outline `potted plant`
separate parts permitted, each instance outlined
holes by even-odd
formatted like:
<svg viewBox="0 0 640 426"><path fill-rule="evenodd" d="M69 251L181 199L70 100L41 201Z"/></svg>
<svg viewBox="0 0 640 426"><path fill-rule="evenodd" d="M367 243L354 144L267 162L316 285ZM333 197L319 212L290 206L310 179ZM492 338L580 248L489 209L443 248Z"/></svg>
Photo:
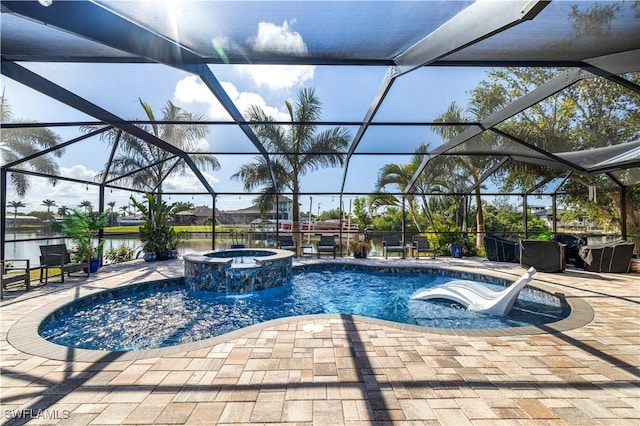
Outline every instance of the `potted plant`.
<svg viewBox="0 0 640 426"><path fill-rule="evenodd" d="M355 258L366 258L371 248L371 244L365 241L355 240L349 243L349 249L353 254Z"/></svg>
<svg viewBox="0 0 640 426"><path fill-rule="evenodd" d="M449 246L449 250L452 257L457 258L462 258L463 255L468 253L467 245L467 241L465 235L459 234L454 236L454 240Z"/></svg>
<svg viewBox="0 0 640 426"><path fill-rule="evenodd" d="M92 211L88 212L78 209L72 209L70 213L64 216L61 222L52 224L53 227L67 237L72 239L75 244L74 250L71 255L71 261L76 262L82 262L87 261L89 264L89 273L95 273L100 266L103 246L105 241L101 241L95 246L93 242L98 236L99 232L106 224L111 210L107 210L99 214Z"/></svg>
<svg viewBox="0 0 640 426"><path fill-rule="evenodd" d="M147 205L139 202L132 196L130 198L134 205L147 219L139 229L140 240L143 244L144 256L145 261L164 260L177 258L178 254L177 248L178 244L184 241L185 232L176 232L170 224L170 220L178 213L189 209L184 203L178 203L168 204L150 193L144 193L147 200Z"/></svg>

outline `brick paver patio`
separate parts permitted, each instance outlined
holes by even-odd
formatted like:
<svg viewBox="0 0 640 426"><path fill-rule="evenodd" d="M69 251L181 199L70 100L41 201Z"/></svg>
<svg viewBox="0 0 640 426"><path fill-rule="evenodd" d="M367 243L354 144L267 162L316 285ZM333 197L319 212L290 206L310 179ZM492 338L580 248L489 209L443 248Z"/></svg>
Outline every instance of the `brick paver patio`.
<svg viewBox="0 0 640 426"><path fill-rule="evenodd" d="M0 313L2 418L6 424L205 424L312 424L316 425L423 424L529 424L533 425L640 424L640 274L600 274L571 269L559 274L537 273L536 282L592 307L584 326L552 333L500 336L447 334L408 330L356 317L333 315L280 320L242 330L184 352L156 352L141 357L123 353L86 356L83 351L59 347L43 357L38 336L23 336L15 330L19 320L63 299L118 284L183 274L181 260L146 264L142 262L104 267L97 275L56 283L24 293L10 293L2 302ZM518 265L493 263L480 259L422 259L418 262L476 270L480 268L516 278L525 270ZM415 262L388 259L397 263Z"/></svg>

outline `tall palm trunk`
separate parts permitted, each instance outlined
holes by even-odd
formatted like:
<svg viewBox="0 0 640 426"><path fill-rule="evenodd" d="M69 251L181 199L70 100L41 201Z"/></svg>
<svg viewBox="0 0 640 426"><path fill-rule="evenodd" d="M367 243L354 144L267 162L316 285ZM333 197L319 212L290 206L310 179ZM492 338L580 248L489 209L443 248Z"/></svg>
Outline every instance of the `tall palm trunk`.
<svg viewBox="0 0 640 426"><path fill-rule="evenodd" d="M477 226L476 245L478 247L484 247L485 226L483 212L480 190L479 186L475 191L475 197L477 210L476 219Z"/></svg>
<svg viewBox="0 0 640 426"><path fill-rule="evenodd" d="M299 185L296 179L294 179L293 186L294 189L292 197L292 226L293 238L296 248L296 255L300 256L302 251L301 246L301 230L299 218Z"/></svg>
<svg viewBox="0 0 640 426"><path fill-rule="evenodd" d="M413 198L409 198L409 209L412 220L416 228L419 233L421 232L421 229L418 218L417 204Z"/></svg>

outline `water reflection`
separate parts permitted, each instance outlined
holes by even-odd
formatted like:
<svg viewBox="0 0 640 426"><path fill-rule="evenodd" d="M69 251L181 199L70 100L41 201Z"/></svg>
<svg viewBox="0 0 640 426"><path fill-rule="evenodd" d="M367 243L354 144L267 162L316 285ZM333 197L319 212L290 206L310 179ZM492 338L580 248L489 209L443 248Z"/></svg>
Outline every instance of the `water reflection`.
<svg viewBox="0 0 640 426"><path fill-rule="evenodd" d="M5 243L5 258L10 259L30 259L32 265L39 265L39 260L40 250L38 246L65 243L65 238L55 238L44 240L34 240L43 237L41 233L31 232L12 232L6 236L15 240L28 240L33 239L33 241L18 241ZM189 239L178 247L181 254L194 252L211 250L211 233L203 233L190 235ZM119 247L123 245L133 248L136 254L142 251L142 244L140 240L135 237L116 236L118 237L106 237L104 248L105 252L113 248ZM217 244L217 248L228 248L231 241L219 240ZM71 242L67 242L67 246L71 248Z"/></svg>

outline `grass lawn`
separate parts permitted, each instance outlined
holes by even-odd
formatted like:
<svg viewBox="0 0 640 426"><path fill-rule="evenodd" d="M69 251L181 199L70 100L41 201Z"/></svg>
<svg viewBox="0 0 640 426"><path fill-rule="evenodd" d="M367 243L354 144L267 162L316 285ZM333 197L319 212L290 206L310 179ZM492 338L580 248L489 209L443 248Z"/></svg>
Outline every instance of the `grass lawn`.
<svg viewBox="0 0 640 426"><path fill-rule="evenodd" d="M205 225L176 225L172 227L177 231L175 232L212 232L211 226ZM126 233L137 234L139 230L139 226L110 226L110 227L104 227L105 233L120 233L118 234Z"/></svg>

